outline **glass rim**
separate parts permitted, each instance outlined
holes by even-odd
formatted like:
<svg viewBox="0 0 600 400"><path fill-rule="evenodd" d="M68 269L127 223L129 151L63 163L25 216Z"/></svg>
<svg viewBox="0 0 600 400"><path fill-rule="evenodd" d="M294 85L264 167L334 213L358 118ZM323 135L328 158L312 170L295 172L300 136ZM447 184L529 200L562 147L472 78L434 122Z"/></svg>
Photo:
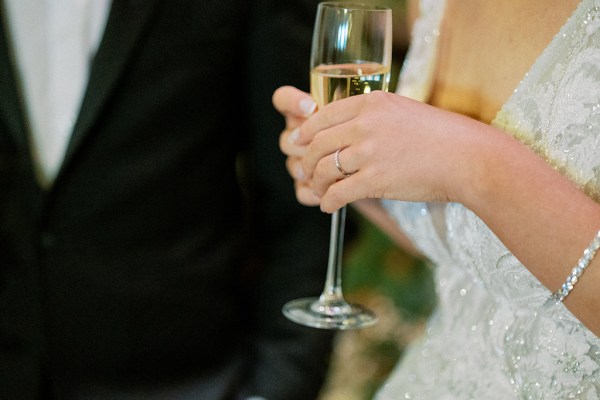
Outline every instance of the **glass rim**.
<svg viewBox="0 0 600 400"><path fill-rule="evenodd" d="M391 8L387 6L368 4L370 3L362 3L358 1L345 1L325 1L318 4L318 8L326 7L343 9L354 10L361 10L384 11L391 11Z"/></svg>

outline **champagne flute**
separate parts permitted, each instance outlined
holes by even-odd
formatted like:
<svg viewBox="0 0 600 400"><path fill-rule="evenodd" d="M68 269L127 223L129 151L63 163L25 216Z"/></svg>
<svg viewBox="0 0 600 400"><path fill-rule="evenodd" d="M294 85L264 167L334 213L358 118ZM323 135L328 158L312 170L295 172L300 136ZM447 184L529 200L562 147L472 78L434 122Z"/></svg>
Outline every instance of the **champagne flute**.
<svg viewBox="0 0 600 400"><path fill-rule="evenodd" d="M391 9L362 3L322 2L318 6L313 36L310 66L311 94L320 109L332 101L377 90L387 90L390 77L392 41L392 16ZM346 302L342 294L341 271L346 206L332 214L329 255L325 285L322 294L317 298L304 298L291 301L284 305L283 312L286 317L297 323L317 328L330 329L357 329L373 325L377 320L375 314L361 306Z"/></svg>

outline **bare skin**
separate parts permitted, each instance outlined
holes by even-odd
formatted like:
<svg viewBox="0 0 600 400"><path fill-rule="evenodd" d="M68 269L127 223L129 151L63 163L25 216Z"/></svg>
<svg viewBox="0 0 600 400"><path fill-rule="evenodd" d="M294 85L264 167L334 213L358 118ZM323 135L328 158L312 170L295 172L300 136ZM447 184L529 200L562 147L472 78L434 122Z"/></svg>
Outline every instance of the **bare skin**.
<svg viewBox="0 0 600 400"><path fill-rule="evenodd" d="M517 0L494 2L482 0L449 0L440 38L440 55L429 106L391 93L376 92L331 103L308 118L299 106L302 100L308 101L310 95L289 87L279 88L273 95L274 106L286 117L287 126L281 137L280 147L288 157L287 166L295 181L297 198L304 204L320 206L323 211L331 212L351 202L402 244L405 239L374 199L386 198L413 201L451 201L461 203L477 214L532 273L553 292L560 286L600 227L600 206L521 143L488 124L541 52L575 9L577 1ZM600 283L600 257L596 257L564 304L596 335L600 335L600 297L596 294ZM345 169L357 173L343 180L334 165L333 155L339 147L341 162Z"/></svg>
<svg viewBox="0 0 600 400"><path fill-rule="evenodd" d="M491 122L500 108L506 101L535 60L574 11L579 1L514 0L495 2L483 0L447 0L445 16L441 29L439 49L439 60L430 104L466 115L487 123Z"/></svg>

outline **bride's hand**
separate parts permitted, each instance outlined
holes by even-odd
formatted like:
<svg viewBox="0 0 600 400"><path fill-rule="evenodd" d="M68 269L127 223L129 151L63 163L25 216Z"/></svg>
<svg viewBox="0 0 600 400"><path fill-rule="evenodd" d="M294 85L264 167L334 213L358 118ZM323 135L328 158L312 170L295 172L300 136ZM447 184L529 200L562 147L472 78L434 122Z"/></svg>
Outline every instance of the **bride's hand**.
<svg viewBox="0 0 600 400"><path fill-rule="evenodd" d="M382 198L412 201L453 201L461 196L462 187L472 176L473 171L469 169L469 157L475 153L468 149L474 146L473 128L478 129L479 122L423 104L392 93L374 92L332 102L306 120L295 133L290 132L282 137L281 148L289 156L288 168L296 180L296 195L301 202L315 204L320 197L322 211L332 212L351 202L366 198ZM335 152L340 149L338 162L344 170L352 175L345 177L336 166Z"/></svg>

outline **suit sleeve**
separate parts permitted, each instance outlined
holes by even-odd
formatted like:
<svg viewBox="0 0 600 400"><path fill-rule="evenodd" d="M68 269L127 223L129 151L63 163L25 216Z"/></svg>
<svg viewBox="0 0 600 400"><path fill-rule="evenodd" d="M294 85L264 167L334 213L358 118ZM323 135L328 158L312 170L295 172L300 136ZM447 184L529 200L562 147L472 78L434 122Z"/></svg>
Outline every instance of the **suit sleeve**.
<svg viewBox="0 0 600 400"><path fill-rule="evenodd" d="M294 85L308 92L310 43L318 1L287 0L283 1L257 1L252 14L246 57L248 64L246 80L252 132L250 137L251 163L254 172L253 193L251 208L255 210L253 231L258 232L255 245L260 251L260 271L256 289L256 335L252 347L252 363L244 395L258 395L270 400L304 400L316 398L324 379L331 350L332 332L309 328L290 322L282 316L281 308L286 302L295 298L320 295L325 279L328 248L330 217L315 207L304 207L296 201L292 180L285 169L285 158L278 148L278 137L284 126L284 118L274 110L271 101L272 92L278 87L285 84Z"/></svg>

